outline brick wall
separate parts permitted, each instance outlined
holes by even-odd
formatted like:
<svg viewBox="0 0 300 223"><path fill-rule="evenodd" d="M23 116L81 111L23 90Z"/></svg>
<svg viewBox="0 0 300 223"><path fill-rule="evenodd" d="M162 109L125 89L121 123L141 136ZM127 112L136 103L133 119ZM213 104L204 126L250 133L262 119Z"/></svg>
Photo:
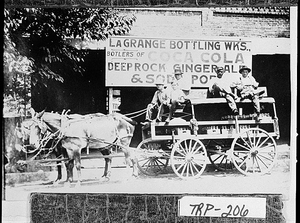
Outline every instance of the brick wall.
<svg viewBox="0 0 300 223"><path fill-rule="evenodd" d="M137 18L136 22L129 35L136 36L159 37L190 38L197 38L205 36L225 36L246 37L271 38L284 37L289 38L290 34L289 7L212 7L207 8L153 9L124 9L124 13L134 13Z"/></svg>
<svg viewBox="0 0 300 223"><path fill-rule="evenodd" d="M250 37L266 37L264 38L273 37L289 37L289 17L288 13L283 8L284 13L280 13L276 14L271 12L270 10L266 11L262 10L257 11L252 7L248 10L237 8L231 9L226 11L221 9L212 10L213 12L208 21L203 24L204 32L208 35L227 36Z"/></svg>

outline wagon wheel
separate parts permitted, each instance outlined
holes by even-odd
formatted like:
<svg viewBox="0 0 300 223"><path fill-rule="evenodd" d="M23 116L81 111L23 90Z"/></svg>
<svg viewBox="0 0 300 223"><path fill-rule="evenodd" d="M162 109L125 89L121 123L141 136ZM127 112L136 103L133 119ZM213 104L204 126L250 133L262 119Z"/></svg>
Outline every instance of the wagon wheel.
<svg viewBox="0 0 300 223"><path fill-rule="evenodd" d="M171 164L172 168L176 175L183 179L189 179L198 178L204 171L207 164L207 153L205 147L202 142L197 139L189 138L187 139L183 139L175 143L171 152Z"/></svg>
<svg viewBox="0 0 300 223"><path fill-rule="evenodd" d="M228 153L228 149L224 148L220 146L216 146L216 148L214 149L207 149L208 157L211 163L217 170L224 171L229 171L234 169L235 167L231 160L231 158L229 154Z"/></svg>
<svg viewBox="0 0 300 223"><path fill-rule="evenodd" d="M165 153L162 149L161 144L157 141L144 140L138 145L137 149L145 153L141 153L140 157L138 158L137 165L140 171L141 172L146 175L151 176L155 176L160 174L163 173L168 165L169 159L169 155Z"/></svg>
<svg viewBox="0 0 300 223"><path fill-rule="evenodd" d="M272 136L270 136L268 132L259 128L251 128L239 134L233 141L231 147L231 157L232 161L237 169L242 173L246 175L258 174L262 175L270 171L276 161L277 157L276 143Z"/></svg>

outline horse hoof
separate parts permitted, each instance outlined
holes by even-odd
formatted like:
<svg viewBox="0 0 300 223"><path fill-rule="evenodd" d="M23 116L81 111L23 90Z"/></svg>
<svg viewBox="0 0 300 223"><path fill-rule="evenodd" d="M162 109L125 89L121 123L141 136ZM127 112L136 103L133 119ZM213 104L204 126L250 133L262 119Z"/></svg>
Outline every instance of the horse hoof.
<svg viewBox="0 0 300 223"><path fill-rule="evenodd" d="M54 186L58 186L59 185L59 181L54 181L53 184Z"/></svg>
<svg viewBox="0 0 300 223"><path fill-rule="evenodd" d="M106 176L102 176L101 181L106 182L110 181L110 177Z"/></svg>
<svg viewBox="0 0 300 223"><path fill-rule="evenodd" d="M64 183L64 187L69 187L70 188L71 187L71 183L68 181Z"/></svg>
<svg viewBox="0 0 300 223"><path fill-rule="evenodd" d="M133 180L138 179L138 175L132 175L131 179Z"/></svg>
<svg viewBox="0 0 300 223"><path fill-rule="evenodd" d="M135 178L138 178L138 174L136 173L135 173L131 175Z"/></svg>

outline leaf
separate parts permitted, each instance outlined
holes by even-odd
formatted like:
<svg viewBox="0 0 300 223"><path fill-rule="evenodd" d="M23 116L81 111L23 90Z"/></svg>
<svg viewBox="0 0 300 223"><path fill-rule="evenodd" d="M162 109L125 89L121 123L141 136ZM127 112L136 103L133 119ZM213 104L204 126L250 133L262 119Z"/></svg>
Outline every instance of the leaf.
<svg viewBox="0 0 300 223"><path fill-rule="evenodd" d="M14 56L19 54L28 58L32 58L32 64L28 64L15 61L20 64L19 68L24 71L26 66L31 67L31 69L36 75L40 74L43 78L37 78L38 81L43 81L44 77L57 79L62 82L63 78L55 71L59 69L71 69L79 73L83 71L83 67L78 66L78 62L84 61L83 57L84 53L77 50L69 45L68 38L75 38L79 37L83 40L103 40L113 35L122 35L129 32L135 18L133 15L129 16L120 16L116 10L99 8L12 8L4 10L4 33L5 31L4 55L9 55L6 53L13 52L10 57L6 57L5 61L8 72L12 72L16 66L8 60L14 61ZM44 66L48 66L46 70Z"/></svg>

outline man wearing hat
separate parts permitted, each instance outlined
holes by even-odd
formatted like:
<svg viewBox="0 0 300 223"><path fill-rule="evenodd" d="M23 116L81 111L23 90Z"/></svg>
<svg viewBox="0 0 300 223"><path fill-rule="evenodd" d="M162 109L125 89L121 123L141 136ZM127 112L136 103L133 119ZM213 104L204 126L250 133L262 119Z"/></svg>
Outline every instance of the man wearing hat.
<svg viewBox="0 0 300 223"><path fill-rule="evenodd" d="M186 95L188 95L191 88L190 83L189 85L188 79L187 81L184 77L183 79L183 73L180 68L176 67L174 70L174 78L175 76L174 82L177 82L179 87L185 94Z"/></svg>
<svg viewBox="0 0 300 223"><path fill-rule="evenodd" d="M178 67L174 69L174 79L167 91L169 104L169 115L167 119L166 120L167 123L170 122L177 107L190 104L190 99L189 101L188 96L190 92L191 87L189 83L189 81L184 78L183 77L183 73L180 68L179 69Z"/></svg>
<svg viewBox="0 0 300 223"><path fill-rule="evenodd" d="M154 95L150 104L148 104L146 112L146 120L149 121L158 120L156 121L161 121L161 117L164 112L164 110L167 105L167 94L165 93L163 76L159 75L158 75L155 82L157 89Z"/></svg>
<svg viewBox="0 0 300 223"><path fill-rule="evenodd" d="M259 84L251 74L250 76L251 69L246 66L242 66L239 71L239 72L241 75L239 79L238 83L236 83L236 87L239 91L241 96L241 99L245 99L247 98L251 100L252 101L255 112L256 119L259 120L260 118L259 116L260 112L260 108L259 97L256 91L256 88L257 90Z"/></svg>
<svg viewBox="0 0 300 223"><path fill-rule="evenodd" d="M217 67L215 70L217 74L217 77L212 78L210 81L209 91L212 95L212 96L217 98L220 97L224 97L226 100L231 110L234 115L238 115L238 112L237 107L235 101L237 98L237 96L231 92L231 87L233 87L233 83L231 83L223 76L224 72L224 68L222 67Z"/></svg>

